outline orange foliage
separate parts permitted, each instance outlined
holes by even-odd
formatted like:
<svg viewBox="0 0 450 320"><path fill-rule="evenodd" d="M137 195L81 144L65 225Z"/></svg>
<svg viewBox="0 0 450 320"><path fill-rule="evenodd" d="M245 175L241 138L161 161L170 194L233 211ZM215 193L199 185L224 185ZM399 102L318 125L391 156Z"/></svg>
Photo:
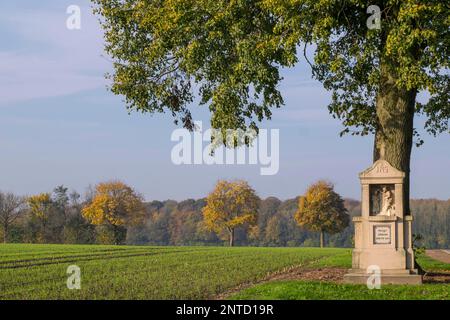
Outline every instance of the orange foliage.
<svg viewBox="0 0 450 320"><path fill-rule="evenodd" d="M109 182L101 183L96 186L96 193L91 203L83 208L82 213L84 217L94 225L109 224L116 226L135 223L139 222L143 217L145 212L142 197L136 193L133 189L122 182L118 181L113 181Z"/></svg>
<svg viewBox="0 0 450 320"><path fill-rule="evenodd" d="M344 202L340 195L335 192L333 188L333 185L325 181L319 181L309 187L305 195L299 198L299 207L294 217L300 226L304 226L312 231L318 231L332 233L340 232L349 224L349 217L346 209L344 206Z"/></svg>

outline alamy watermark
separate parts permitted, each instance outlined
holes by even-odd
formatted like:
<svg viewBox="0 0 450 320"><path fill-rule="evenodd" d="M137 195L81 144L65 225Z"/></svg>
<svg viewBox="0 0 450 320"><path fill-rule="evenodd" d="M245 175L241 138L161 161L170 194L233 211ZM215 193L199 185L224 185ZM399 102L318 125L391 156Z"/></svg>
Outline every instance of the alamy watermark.
<svg viewBox="0 0 450 320"><path fill-rule="evenodd" d="M201 121L195 121L196 130L193 133L186 129L177 129L172 132L171 137L171 141L179 142L172 148L171 155L172 162L176 165L200 165L204 164L209 165L260 165L260 175L274 175L278 173L279 169L279 129L260 129L258 134L252 129L243 130L239 129L229 129L224 131L213 129L203 130L203 126ZM248 145L244 145L247 140Z"/></svg>
<svg viewBox="0 0 450 320"><path fill-rule="evenodd" d="M81 268L76 265L70 265L67 269L66 273L70 275L69 276L66 283L69 290L74 290L74 289L78 290L81 289Z"/></svg>
<svg viewBox="0 0 450 320"><path fill-rule="evenodd" d="M370 275L367 280L367 285L368 289L372 290L373 289L381 289L381 270L379 266L377 265L369 265L367 269L367 274L371 274Z"/></svg>
<svg viewBox="0 0 450 320"><path fill-rule="evenodd" d="M67 7L66 12L69 16L66 21L66 25L67 29L72 30L81 30L81 10L80 6L71 4ZM371 15L367 18L366 24L369 29L377 29L377 30L381 29L381 8L377 5L371 5L367 8L366 13ZM130 9L128 8L123 10L129 11Z"/></svg>
<svg viewBox="0 0 450 320"><path fill-rule="evenodd" d="M381 10L379 6L375 5L370 5L367 9L366 13L370 14L366 22L367 27L371 30L375 29L380 30L381 28Z"/></svg>
<svg viewBox="0 0 450 320"><path fill-rule="evenodd" d="M66 25L67 29L72 30L80 30L81 28L81 8L77 5L71 5L67 7L66 12L69 16L66 21Z"/></svg>

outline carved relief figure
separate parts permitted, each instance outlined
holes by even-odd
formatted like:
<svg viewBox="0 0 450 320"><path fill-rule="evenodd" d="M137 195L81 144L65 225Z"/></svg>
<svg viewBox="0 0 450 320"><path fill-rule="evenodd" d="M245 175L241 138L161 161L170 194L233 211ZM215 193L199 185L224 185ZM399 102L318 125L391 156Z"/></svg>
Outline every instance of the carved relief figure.
<svg viewBox="0 0 450 320"><path fill-rule="evenodd" d="M380 212L379 211L379 215L383 215L392 216L395 214L395 207L393 194L391 190L390 190L385 186L383 186L381 191L382 197L382 208Z"/></svg>
<svg viewBox="0 0 450 320"><path fill-rule="evenodd" d="M386 185L374 185L372 190L370 199L371 203L371 215L380 215L391 216L395 215L395 202L393 190L392 186Z"/></svg>

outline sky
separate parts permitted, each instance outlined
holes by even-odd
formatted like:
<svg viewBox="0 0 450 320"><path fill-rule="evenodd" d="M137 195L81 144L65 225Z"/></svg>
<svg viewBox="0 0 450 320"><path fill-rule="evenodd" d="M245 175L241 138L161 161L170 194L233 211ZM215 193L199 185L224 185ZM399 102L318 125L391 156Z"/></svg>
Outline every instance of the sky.
<svg viewBox="0 0 450 320"><path fill-rule="evenodd" d="M260 175L260 165L175 165L171 159L171 152L177 142L171 141L171 134L178 128L170 115L128 114L122 97L113 95L108 89L104 74L111 71L111 62L103 51L104 42L101 28L92 13L89 0L40 0L0 1L0 113L0 190L26 195L52 191L55 186L62 184L81 193L90 185L113 179L120 179L132 186L148 200L201 198L211 191L218 179L246 179L261 197L275 196L285 200L303 194L308 185L319 179L326 179L334 183L336 191L345 197L360 199L360 187L357 174L371 165L373 137L338 136L343 128L339 121L330 116L326 107L330 101L330 94L317 82L312 80L309 66L302 61L294 68L282 71L284 79L280 88L285 100L285 106L274 111L272 120L263 122L261 128L278 129L280 137L279 170L276 175ZM425 145L412 150L411 194L413 198L450 199L450 136L446 134L434 138L419 130L425 139ZM69 5L78 5L81 9L81 30L69 30L66 26ZM209 114L206 108L193 103L192 108L195 120L203 121L204 128L209 126ZM419 125L424 119L417 118Z"/></svg>

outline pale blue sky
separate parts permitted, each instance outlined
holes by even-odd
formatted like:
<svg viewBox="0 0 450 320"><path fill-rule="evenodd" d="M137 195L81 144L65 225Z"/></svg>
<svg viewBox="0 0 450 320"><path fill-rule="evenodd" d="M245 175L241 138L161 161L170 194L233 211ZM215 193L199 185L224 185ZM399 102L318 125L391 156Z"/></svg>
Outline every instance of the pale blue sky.
<svg viewBox="0 0 450 320"><path fill-rule="evenodd" d="M89 1L63 0L16 0L0 2L0 170L0 189L25 194L50 191L57 185L63 184L82 193L88 185L104 180L119 178L132 185L149 200L180 199L203 197L219 178L246 178L262 197L272 195L285 199L301 194L310 183L320 178L325 178L334 182L337 190L344 196L359 199L359 185L357 174L371 164L372 137L339 137L340 123L329 115L326 107L331 97L320 84L311 80L309 69L303 64L283 72L285 79L281 87L287 106L275 111L271 122L265 122L262 127L280 129L280 171L275 176L260 176L257 165L237 166L174 166L170 158L170 152L175 143L170 140L170 134L176 128L169 115L128 115L120 97L114 96L105 89L107 84L103 76L110 68L110 62L103 57L103 39L96 18L91 15ZM433 138L425 134L425 146L413 149L412 172L412 197L450 199L450 135ZM68 31L64 24L67 18L66 9L71 3L82 7L82 30ZM195 119L208 121L208 114L205 110L193 105Z"/></svg>

